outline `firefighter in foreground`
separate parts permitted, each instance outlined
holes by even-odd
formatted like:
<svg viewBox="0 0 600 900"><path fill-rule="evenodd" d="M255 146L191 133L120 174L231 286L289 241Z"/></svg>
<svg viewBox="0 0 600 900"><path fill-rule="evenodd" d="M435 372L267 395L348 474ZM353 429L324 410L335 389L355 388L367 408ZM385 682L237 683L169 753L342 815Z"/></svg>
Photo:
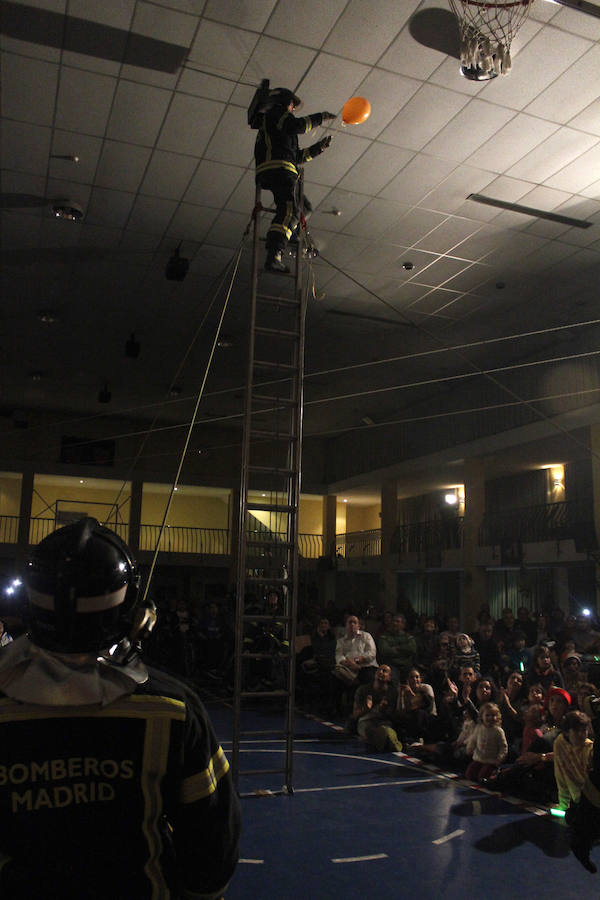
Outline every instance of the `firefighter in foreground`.
<svg viewBox="0 0 600 900"><path fill-rule="evenodd" d="M286 273L290 271L283 259L283 254L303 211L311 208L305 197L302 211L298 195L299 167L321 153L331 145L331 135L327 136L304 150L299 149L298 135L306 133L326 122L336 118L335 113L323 112L297 118L292 113L301 106L301 100L289 89L277 88L267 92L256 119L258 130L255 146L256 182L262 188L270 190L273 194L276 210L266 237L266 254L265 269L274 272Z"/></svg>
<svg viewBox="0 0 600 900"><path fill-rule="evenodd" d="M0 652L0 896L16 900L101 900L218 900L237 866L240 813L226 758L217 741L201 701L188 687L166 674L146 668L139 655L141 639L150 632L156 616L153 603L139 603L137 569L126 545L111 531L89 518L56 531L40 543L27 567L28 632Z"/></svg>

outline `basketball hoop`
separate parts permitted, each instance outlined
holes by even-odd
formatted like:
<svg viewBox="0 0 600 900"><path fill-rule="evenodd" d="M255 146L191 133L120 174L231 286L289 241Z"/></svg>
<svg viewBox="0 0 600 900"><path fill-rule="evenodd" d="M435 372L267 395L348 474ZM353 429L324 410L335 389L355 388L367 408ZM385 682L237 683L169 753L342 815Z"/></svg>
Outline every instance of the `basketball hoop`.
<svg viewBox="0 0 600 900"><path fill-rule="evenodd" d="M501 0L492 3L479 0L449 0L450 5L459 22L461 75L473 81L491 80L500 74L508 74L511 67L510 47L514 37L526 18L533 0L512 0L508 3Z"/></svg>

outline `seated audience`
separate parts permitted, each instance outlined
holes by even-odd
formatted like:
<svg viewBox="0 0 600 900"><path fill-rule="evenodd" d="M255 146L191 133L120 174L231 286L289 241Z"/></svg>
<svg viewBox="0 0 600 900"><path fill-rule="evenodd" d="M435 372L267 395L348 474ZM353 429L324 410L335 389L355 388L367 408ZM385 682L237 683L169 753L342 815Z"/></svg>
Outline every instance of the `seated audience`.
<svg viewBox="0 0 600 900"><path fill-rule="evenodd" d="M465 772L467 778L477 781L490 777L504 761L508 751L508 746L504 732L501 726L502 719L499 707L495 703L487 702L480 707L478 721L468 738L466 744L467 755L473 757Z"/></svg>
<svg viewBox="0 0 600 900"><path fill-rule="evenodd" d="M491 620L481 622L478 632L474 635L474 649L479 653L480 659L480 671L485 675L490 675L499 680L501 673L501 665L499 648L493 637L493 625Z"/></svg>
<svg viewBox="0 0 600 900"><path fill-rule="evenodd" d="M376 669L372 684L363 684L356 691L351 715L346 724L345 730L349 734L356 734L368 744L380 752L387 751L402 751L402 746L393 724L396 700L396 688L392 681L390 666L381 665Z"/></svg>
<svg viewBox="0 0 600 900"><path fill-rule="evenodd" d="M361 684L369 683L372 679L375 670L378 666L376 658L377 653L373 637L367 632L360 630L358 617L354 615L349 615L346 621L345 634L336 641L335 664L344 668L354 675Z"/></svg>
<svg viewBox="0 0 600 900"><path fill-rule="evenodd" d="M384 662L391 667L394 678L398 681L405 681L408 671L415 664L417 649L415 638L406 631L406 620L404 614L396 613L393 618L391 632L387 632L380 635L377 645L377 652L380 662Z"/></svg>

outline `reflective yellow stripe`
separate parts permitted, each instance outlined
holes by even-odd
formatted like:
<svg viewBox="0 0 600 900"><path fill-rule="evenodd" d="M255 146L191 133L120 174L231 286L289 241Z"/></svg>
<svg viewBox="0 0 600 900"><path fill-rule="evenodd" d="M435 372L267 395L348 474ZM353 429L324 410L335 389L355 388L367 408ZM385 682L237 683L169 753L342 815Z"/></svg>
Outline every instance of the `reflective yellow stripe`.
<svg viewBox="0 0 600 900"><path fill-rule="evenodd" d="M211 759L207 768L202 772L184 779L182 784L181 795L182 802L187 803L191 803L203 799L213 793L216 789L218 781L229 771L229 763L220 745L218 749Z"/></svg>
<svg viewBox="0 0 600 900"><path fill-rule="evenodd" d="M256 166L256 173L259 174L262 172L275 169L283 168L291 172L297 176L298 172L296 165L290 161L284 160L269 160Z"/></svg>
<svg viewBox="0 0 600 900"><path fill-rule="evenodd" d="M292 234L291 229L287 228L283 225L277 223L271 225L268 230L269 232L273 231L283 233L289 241Z"/></svg>
<svg viewBox="0 0 600 900"><path fill-rule="evenodd" d="M289 113L290 112L286 111L277 122L275 127L279 130L282 130L283 126L283 124Z"/></svg>
<svg viewBox="0 0 600 900"><path fill-rule="evenodd" d="M162 842L157 823L162 813L161 781L166 773L170 735L170 723L154 717L148 719L145 734L141 784L145 803L142 827L148 845L148 859L144 868L152 888L152 900L168 900L171 895L164 879L160 864L160 858L162 851Z"/></svg>
<svg viewBox="0 0 600 900"><path fill-rule="evenodd" d="M132 695L105 707L93 706L68 706L52 707L23 704L8 698L0 700L0 722L41 719L92 717L141 718L155 717L161 719L185 721L186 716L185 703L172 698L159 696Z"/></svg>

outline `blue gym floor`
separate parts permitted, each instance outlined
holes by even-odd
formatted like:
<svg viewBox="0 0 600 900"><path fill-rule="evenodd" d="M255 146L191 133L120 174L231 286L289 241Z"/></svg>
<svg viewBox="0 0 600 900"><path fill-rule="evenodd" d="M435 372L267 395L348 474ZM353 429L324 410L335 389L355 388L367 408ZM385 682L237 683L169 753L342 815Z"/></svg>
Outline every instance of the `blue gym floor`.
<svg viewBox="0 0 600 900"><path fill-rule="evenodd" d="M335 726L297 715L292 797L280 794L283 776L248 776L240 782L243 818L241 861L227 893L227 900L285 900L295 898L358 898L384 900L409 897L451 900L536 897L540 893L544 900L599 897L600 876L587 873L569 852L566 827L541 808L493 796L451 775L421 766L400 754L369 753L358 740L346 738ZM283 767L283 741L261 737L243 742L241 769ZM222 706L206 704L225 752L231 751L231 712ZM255 728L278 727L281 717L258 712L242 726ZM599 863L600 849L591 854Z"/></svg>

